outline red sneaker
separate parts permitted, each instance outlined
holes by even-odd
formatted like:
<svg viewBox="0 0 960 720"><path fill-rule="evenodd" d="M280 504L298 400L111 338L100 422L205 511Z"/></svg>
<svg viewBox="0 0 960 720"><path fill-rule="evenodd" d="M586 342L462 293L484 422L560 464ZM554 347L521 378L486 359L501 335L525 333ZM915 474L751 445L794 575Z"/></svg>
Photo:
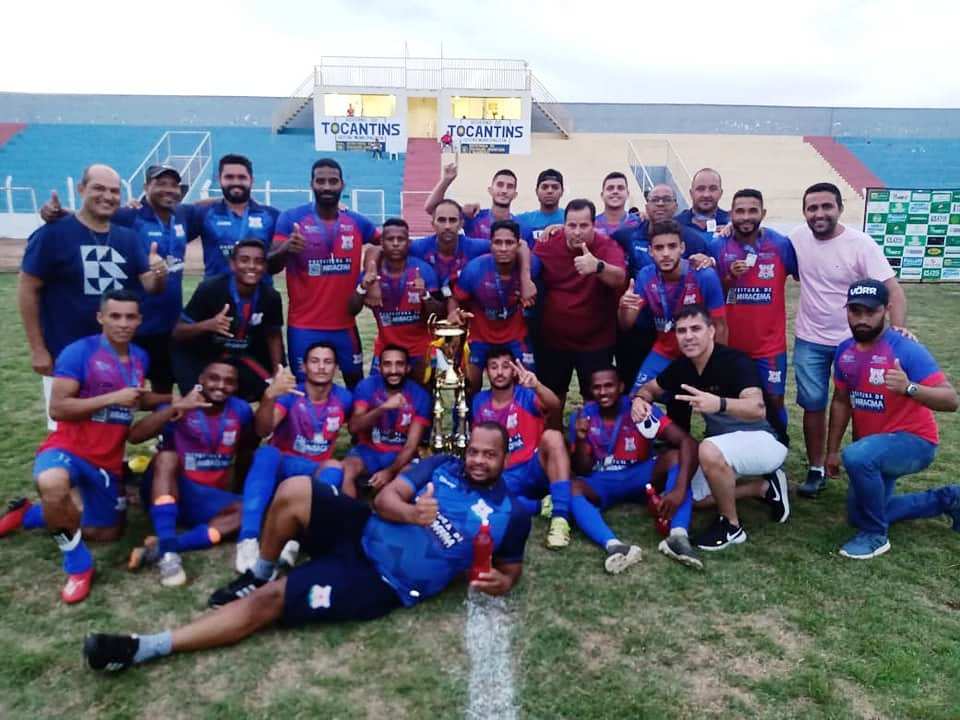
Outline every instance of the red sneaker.
<svg viewBox="0 0 960 720"><path fill-rule="evenodd" d="M10 501L8 505L7 511L0 519L0 537L4 537L22 527L24 514L31 508L32 504L27 498L22 497Z"/></svg>
<svg viewBox="0 0 960 720"><path fill-rule="evenodd" d="M68 575L68 580L61 592L61 597L64 602L68 604L73 604L83 601L89 595L94 573L94 568L92 567L86 571L81 573Z"/></svg>

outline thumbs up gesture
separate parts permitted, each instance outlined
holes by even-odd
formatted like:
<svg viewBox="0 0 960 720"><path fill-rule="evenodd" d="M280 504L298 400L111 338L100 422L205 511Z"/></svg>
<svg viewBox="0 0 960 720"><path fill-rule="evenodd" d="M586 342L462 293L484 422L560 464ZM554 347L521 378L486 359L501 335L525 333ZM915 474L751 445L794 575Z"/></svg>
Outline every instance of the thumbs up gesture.
<svg viewBox="0 0 960 720"><path fill-rule="evenodd" d="M635 284L635 280L631 278L627 289L621 297L619 303L619 307L624 310L639 311L641 307L642 300L641 296L636 293Z"/></svg>
<svg viewBox="0 0 960 720"><path fill-rule="evenodd" d="M63 209L56 191L52 190L49 200L44 203L40 210L41 219L46 223L54 222L67 214L65 210Z"/></svg>
<svg viewBox="0 0 960 720"><path fill-rule="evenodd" d="M162 278L166 276L168 268L166 262L163 257L159 254L157 241L153 241L150 245L148 257L148 261L149 269L157 276Z"/></svg>
<svg viewBox="0 0 960 720"><path fill-rule="evenodd" d="M577 440L582 441L586 441L588 437L590 428L590 420L583 412L583 408L579 407L574 415L575 419L575 431Z"/></svg>
<svg viewBox="0 0 960 720"><path fill-rule="evenodd" d="M275 399L285 394L291 393L299 395L304 395L296 387L296 379L291 371L287 368L278 364L276 371L265 391L265 395L271 399Z"/></svg>
<svg viewBox="0 0 960 720"><path fill-rule="evenodd" d="M591 252L585 243L578 245L581 254L574 258L574 264L577 271L582 276L594 274L597 272L598 264L598 260Z"/></svg>
<svg viewBox="0 0 960 720"><path fill-rule="evenodd" d="M894 358L894 367L887 369L884 375L885 383L888 390L898 394L905 394L910 381L908 377L902 368L899 359Z"/></svg>
<svg viewBox="0 0 960 720"><path fill-rule="evenodd" d="M432 524L437 517L438 509L438 503L434 495L435 488L432 482L429 482L423 492L415 498L413 509L413 523L423 526L428 526Z"/></svg>
<svg viewBox="0 0 960 720"><path fill-rule="evenodd" d="M294 223L292 232L288 238L286 247L288 251L299 254L305 248L305 239L302 233L299 223Z"/></svg>
<svg viewBox="0 0 960 720"><path fill-rule="evenodd" d="M223 308L218 314L206 321L208 325L208 331L230 338L234 337L231 332L232 324L232 318L229 314L230 310L230 304L225 304Z"/></svg>

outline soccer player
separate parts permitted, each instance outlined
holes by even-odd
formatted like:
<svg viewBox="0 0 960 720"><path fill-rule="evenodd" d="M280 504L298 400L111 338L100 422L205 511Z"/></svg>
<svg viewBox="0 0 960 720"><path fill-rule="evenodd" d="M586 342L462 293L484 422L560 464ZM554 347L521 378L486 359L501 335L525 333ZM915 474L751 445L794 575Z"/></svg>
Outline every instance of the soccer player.
<svg viewBox="0 0 960 720"><path fill-rule="evenodd" d="M879 280L867 279L851 283L847 295L846 312L853 337L839 344L834 362L835 389L830 409L827 468L838 475L841 461L849 477L847 505L848 521L859 532L840 549L841 556L864 561L890 551L888 529L893 522L948 515L955 531L960 531L960 484L913 493L893 494L898 478L921 471L933 463L940 437L933 411L956 412L959 406L957 393L926 347L886 327L885 318L891 300L887 285ZM854 441L840 452L841 441L852 416Z"/></svg>
<svg viewBox="0 0 960 720"><path fill-rule="evenodd" d="M125 520L125 497L120 486L124 449L135 409L152 404L155 399L143 387L149 363L147 354L130 342L141 322L138 297L130 290L112 289L103 294L97 318L103 332L71 342L57 357L49 411L58 426L39 447L32 472L41 498L39 507L23 500L15 501L0 522L0 537L22 527L48 529L63 554L63 567L68 577L60 597L68 604L80 602L88 596L94 575L94 562L84 540L115 541L121 536ZM75 503L70 489L77 488L82 500L82 511Z"/></svg>
<svg viewBox="0 0 960 720"><path fill-rule="evenodd" d="M318 341L329 342L337 348L337 360L347 388L354 388L363 376L363 353L354 317L349 310L349 299L360 278L363 245L379 241L379 231L368 219L356 213L338 209L344 184L341 166L334 160L322 157L313 163L310 180L316 201L284 212L278 219L273 249L270 254L270 270L275 273L285 268L289 303L288 318L288 348L290 363L299 381L303 381L302 357L307 346Z"/></svg>
<svg viewBox="0 0 960 720"><path fill-rule="evenodd" d="M549 168L539 172L535 189L539 204L538 210L525 212L516 216L517 223L530 230L535 240L539 239L544 230L550 226L563 224L564 211L559 204L564 191L562 174L555 169Z"/></svg>
<svg viewBox="0 0 960 720"><path fill-rule="evenodd" d="M629 188L627 178L622 172L616 171L609 173L604 177L601 188L601 198L604 207L603 212L597 215L595 219L595 228L611 236L618 230L629 230L636 227L639 222L639 218L628 214L626 210L626 204L629 197Z"/></svg>
<svg viewBox="0 0 960 720"><path fill-rule="evenodd" d="M753 189L742 189L735 193L731 206L732 235L711 241L709 251L724 288L726 301L727 345L748 354L754 361L763 386L769 421L776 430L781 442L788 446L787 417L784 401L786 382L786 282L788 276L798 277L797 262L793 247L787 238L761 225L766 213L761 192Z"/></svg>
<svg viewBox="0 0 960 720"><path fill-rule="evenodd" d="M641 560L641 548L620 541L603 519L601 512L623 502L648 502L646 486L667 475L658 515L670 522L670 536L659 544L660 551L687 566L702 569L702 563L690 544L688 533L693 508L690 481L697 465L697 443L656 408L652 408L647 429L631 420L631 405L615 367L597 369L591 376L591 394L594 400L587 403L570 418L569 438L572 468L582 478L574 481L572 511L578 527L594 542L607 552L604 566L607 572L617 575ZM653 453L653 439L662 440L675 448L659 455Z"/></svg>
<svg viewBox="0 0 960 720"><path fill-rule="evenodd" d="M468 338L470 355L466 370L471 392L479 390L482 384L482 373L491 345L507 345L516 358L528 367L533 367L534 359L527 337L527 328L522 311L523 306L520 287L522 274L519 261L520 231L518 224L509 219L494 223L491 241L491 253L471 260L462 271L454 288L454 295L448 299L448 319L461 324L472 318ZM539 272L539 261L531 259L534 278Z"/></svg>
<svg viewBox="0 0 960 720"><path fill-rule="evenodd" d="M737 513L737 498L754 497L767 501L775 521L782 523L790 517L786 475L781 468L788 448L777 440L775 432L767 421L761 385L753 361L745 354L718 343L712 315L699 304L683 307L676 316L676 335L682 355L637 391L632 402L632 416L635 422L643 422L651 415L651 403L669 394L676 398L670 411L681 402L686 406L682 416L670 418L682 427L689 428L691 411L702 413L706 427L705 438L699 443L698 456L700 466L692 480L691 487L695 508L717 506L719 517L693 542L702 549L714 551L745 542L747 536ZM746 485L737 486L735 481L742 476L765 476Z"/></svg>
<svg viewBox="0 0 960 720"><path fill-rule="evenodd" d="M369 476L368 486L377 492L395 478L399 472L417 457L420 444L431 423L431 397L423 387L407 377L409 367L407 350L399 346L387 345L380 354L379 373L366 378L354 390L354 409L348 425L350 433L358 436L356 444L343 460L343 492L355 498L357 478Z"/></svg>
<svg viewBox="0 0 960 720"><path fill-rule="evenodd" d="M379 330L373 347L376 358L388 344L405 348L409 355L409 374L417 383L426 384L431 365L431 344L433 339L427 326L427 320L430 315L438 315L443 311L436 274L427 262L409 255L410 244L409 227L404 219L390 218L384 222L382 230L381 251L376 272L366 272L349 300L349 311L357 316L364 307L364 300L372 284L379 284L381 302L372 308ZM377 364L375 359L370 372L377 372Z"/></svg>
<svg viewBox="0 0 960 720"><path fill-rule="evenodd" d="M235 357L239 373L238 396L251 403L261 397L272 372L284 359L282 336L282 300L278 291L264 281L266 266L266 251L259 239L251 238L238 242L231 251L231 274L216 276L200 283L173 330L173 368L181 394L185 395L193 386L204 367L215 358Z"/></svg>
<svg viewBox="0 0 960 720"><path fill-rule="evenodd" d="M545 417L560 411L560 399L531 372L515 361L509 348L501 346L491 349L486 360L486 371L492 389L478 392L472 400L471 415L474 423L495 422L505 429L509 437L509 450L504 478L507 487L533 515L540 509L537 501L549 494L551 499L548 508L551 518L546 547L559 549L569 545L571 489L570 461L560 431L544 429Z"/></svg>
<svg viewBox="0 0 960 720"><path fill-rule="evenodd" d="M33 371L42 376L48 412L52 385L53 361L72 342L101 332L97 319L102 293L111 290L128 289L138 292L142 289L151 294L163 292L168 267L153 243L146 253L135 232L110 222L120 203L120 177L111 167L97 164L85 168L77 188L83 204L75 215L40 227L30 237L22 260L17 291L17 301L29 348Z"/></svg>
<svg viewBox="0 0 960 720"><path fill-rule="evenodd" d="M706 244L718 236L720 230L730 222L729 212L720 209L718 205L723 193L721 175L713 168L702 168L695 173L691 181L690 194L692 207L677 214L676 219L681 226L687 227L699 233Z"/></svg>
<svg viewBox="0 0 960 720"><path fill-rule="evenodd" d="M306 382L300 386L287 368L280 368L265 392L254 417L256 434L262 437L272 435L269 443L257 450L243 486L243 508L237 546L236 570L241 574L252 566L258 555L262 520L279 483L286 478L299 475L316 475L322 481L339 488L342 480L341 464L332 458L341 429L345 429L353 408L353 398L350 392L333 382L337 369L335 348L327 343L313 343L305 352L304 363ZM294 548L289 548L287 558L292 557Z"/></svg>
<svg viewBox="0 0 960 720"><path fill-rule="evenodd" d="M831 183L816 183L805 190L802 203L806 224L789 233L800 267L800 298L795 325L794 367L797 385L797 403L803 410L803 429L809 467L806 480L797 489L798 496L815 498L826 485L825 464L826 416L831 368L838 345L849 337L850 330L843 306L849 284L861 278L875 278L886 285L890 300L888 306L891 328L902 332L907 312L906 297L880 247L865 233L838 223L844 206L839 189Z"/></svg>
<svg viewBox="0 0 960 720"><path fill-rule="evenodd" d="M673 221L663 221L652 226L650 230L650 250L654 264L643 267L632 280L619 302L618 319L621 328L628 329L636 323L642 310L652 315L657 332L657 339L651 351L641 365L634 384L634 392L654 378L680 355L675 332L675 323L680 311L687 305L703 305L708 308L719 343L726 343L725 304L721 285L714 269L706 267L696 270L690 261L683 259L684 246L679 225Z"/></svg>
<svg viewBox="0 0 960 720"><path fill-rule="evenodd" d="M443 297L452 296L452 288L463 268L471 259L490 252L490 244L488 239L469 238L462 233L462 209L459 203L453 200L446 199L437 204L432 217L433 235L414 240L410 245L409 254L428 263L436 275Z"/></svg>
<svg viewBox="0 0 960 720"><path fill-rule="evenodd" d="M227 490L231 466L242 437L253 431L253 411L247 403L235 396L239 381L237 365L232 361L216 359L209 363L200 374L197 385L187 397L195 400L194 407L187 409L172 404L140 422L131 435L131 442L141 442L162 432L159 450L145 476L141 492L157 536L147 537L143 546L132 550L128 563L130 571L156 564L163 587L183 586L187 580L180 553L208 548L235 534L240 527L241 497ZM189 529L177 534L178 524Z"/></svg>
<svg viewBox="0 0 960 720"><path fill-rule="evenodd" d="M211 603L223 606L184 627L151 635L90 635L84 641L84 655L92 670L118 670L174 653L187 652L235 643L279 620L289 627L315 621L373 620L401 607L411 607L437 594L469 569L473 559L472 540L486 521L494 544L492 569L470 582L471 588L492 595L505 595L520 579L525 542L530 530L530 517L519 509L500 479L507 447L504 430L492 423L473 427L464 462L445 455L435 456L409 468L374 498L374 512L366 504L338 494L329 486L306 477L291 478L282 484L266 518L262 553L253 570L212 595ZM312 559L287 575L270 583L281 547L292 537L303 537Z"/></svg>

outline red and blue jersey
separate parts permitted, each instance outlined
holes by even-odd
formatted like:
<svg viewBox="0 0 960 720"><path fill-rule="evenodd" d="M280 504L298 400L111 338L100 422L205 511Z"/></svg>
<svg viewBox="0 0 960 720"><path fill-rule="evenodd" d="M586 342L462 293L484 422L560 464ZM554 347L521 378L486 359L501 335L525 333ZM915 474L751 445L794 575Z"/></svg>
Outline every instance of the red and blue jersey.
<svg viewBox="0 0 960 720"><path fill-rule="evenodd" d="M463 223L463 230L465 235L472 238L477 238L487 240L491 239L491 227L496 221L492 214L492 209L484 209L479 211L471 218L465 217ZM520 217L511 213L509 218L519 224L521 232L521 240L525 241L529 247L533 248L534 240L533 232L521 221Z"/></svg>
<svg viewBox="0 0 960 720"><path fill-rule="evenodd" d="M852 409L853 431L855 439L881 433L906 432L914 434L934 444L939 443L939 434L933 411L910 397L888 390L885 383L885 371L895 368L895 360L899 360L901 368L911 382L932 387L943 383L946 379L930 352L922 345L888 328L866 349L860 350L852 337L838 345L834 361L835 386L848 392Z"/></svg>
<svg viewBox="0 0 960 720"><path fill-rule="evenodd" d="M278 219L274 239L275 245L284 242L292 234L294 223L299 224L306 247L299 253L287 253L286 258L286 276L289 301L288 323L290 327L319 330L340 330L354 327L355 321L348 308L348 300L357 284L361 271L362 245L373 242L379 238L379 230L364 216L348 211L340 211L336 220L326 222L318 217L313 204L307 204L283 212Z"/></svg>
<svg viewBox="0 0 960 720"><path fill-rule="evenodd" d="M453 286L464 266L474 258L490 252L489 239L470 238L461 233L458 238L456 247L452 256L442 256L438 250L436 234L415 240L411 243L409 254L430 264L436 275L440 287L448 289Z"/></svg>
<svg viewBox="0 0 960 720"><path fill-rule="evenodd" d="M431 397L421 386L409 379L405 379L400 390L404 400L402 407L382 413L373 427L358 434L358 444L370 447L379 452L386 453L397 453L404 447L412 426L416 424L426 427L430 426ZM388 395L383 377L378 374L366 378L354 389L354 413L363 413L386 402Z"/></svg>
<svg viewBox="0 0 960 720"><path fill-rule="evenodd" d="M509 278L501 277L491 253L471 260L463 269L454 288L454 295L463 307L474 315L469 328L469 339L495 344L504 344L525 339L528 334L521 300L521 276L519 262L515 262ZM540 260L531 256L531 275L535 278L539 271Z"/></svg>
<svg viewBox="0 0 960 720"><path fill-rule="evenodd" d="M235 456L237 444L243 432L251 426L253 419L253 412L249 404L237 397L229 397L218 412L206 412L211 409L197 408L186 413L178 420L168 423L163 432L159 449L176 451L179 459L181 476L200 484L226 490L229 478L229 469Z"/></svg>
<svg viewBox="0 0 960 720"><path fill-rule="evenodd" d="M148 355L143 349L130 344L126 360L122 360L103 334L82 338L67 345L56 359L53 377L73 379L80 384L76 398L92 398L131 387L141 387L149 368ZM110 406L94 413L88 420L57 420L57 427L41 444L38 453L48 449L66 450L97 467L116 475L122 474L124 448L133 418L133 409L120 406Z"/></svg>
<svg viewBox="0 0 960 720"><path fill-rule="evenodd" d="M302 457L318 463L328 460L332 457L340 429L346 426L353 407L353 395L344 388L334 384L325 400L319 403L310 400L303 385L297 387L304 395L286 394L276 400L275 408L280 419L273 432L270 444L285 454Z"/></svg>
<svg viewBox="0 0 960 720"><path fill-rule="evenodd" d="M712 318L725 318L725 307L723 293L719 278L712 268L694 270L686 260L681 260L680 279L672 282L664 280L656 265L645 265L635 276L635 292L642 297L642 310L651 313L657 332L657 338L652 350L667 359L677 359L680 355L674 329L675 319L684 306L698 304L706 308Z"/></svg>
<svg viewBox="0 0 960 720"><path fill-rule="evenodd" d="M755 245L742 244L733 237L715 239L709 246L709 253L717 262L716 269L724 288L726 301L726 317L729 330L728 345L744 352L754 359L770 358L786 351L786 317L785 288L788 275L798 279L797 258L789 239L767 228L762 228ZM755 263L737 278L730 274L730 266L738 260Z"/></svg>
<svg viewBox="0 0 960 720"><path fill-rule="evenodd" d="M505 406L499 407L494 404L492 390L484 390L474 395L471 408L472 422L476 424L489 421L497 423L508 432L508 455L505 467L508 468L528 462L535 454L544 431L545 420L539 398L532 389L515 385L512 398Z"/></svg>
<svg viewBox="0 0 960 720"><path fill-rule="evenodd" d="M425 357L428 353L432 338L423 315L424 293L436 293L439 289L436 274L427 262L415 257L408 257L403 271L397 275L391 274L382 262L379 270L382 305L372 309L379 329L373 350L377 357L385 346L392 344L405 348L411 357ZM416 290L414 284L418 270L423 281L424 291Z"/></svg>
<svg viewBox="0 0 960 720"><path fill-rule="evenodd" d="M595 229L599 230L612 237L614 232L619 231L629 231L634 229L640 224L640 220L637 215L629 214L625 214L621 220L615 221L608 219L605 213L601 213L596 216L594 223Z"/></svg>
<svg viewBox="0 0 960 720"><path fill-rule="evenodd" d="M592 472L602 472L621 471L635 464L643 462L653 457L653 442L642 435L631 418L631 406L629 398L621 397L615 418L608 420L602 416L600 406L594 401L587 402L569 421L568 439L572 453L576 443L576 423L582 416L589 420L588 442L593 460ZM656 438L661 438L665 429L672 423L656 406L651 406L652 417L660 422Z"/></svg>

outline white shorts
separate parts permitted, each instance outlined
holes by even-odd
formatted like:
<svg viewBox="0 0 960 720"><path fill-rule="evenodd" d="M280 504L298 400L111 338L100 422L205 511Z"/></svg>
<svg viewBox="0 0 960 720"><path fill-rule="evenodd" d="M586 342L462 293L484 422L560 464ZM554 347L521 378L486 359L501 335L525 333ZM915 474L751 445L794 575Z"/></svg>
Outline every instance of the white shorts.
<svg viewBox="0 0 960 720"><path fill-rule="evenodd" d="M737 478L744 476L759 476L774 472L782 465L788 455L788 448L778 441L771 433L764 431L737 431L705 438L702 442L709 442L718 448L726 461L732 468ZM702 470L698 468L692 479L691 490L695 502L710 496L712 492Z"/></svg>
<svg viewBox="0 0 960 720"><path fill-rule="evenodd" d="M42 376L42 385L45 404L47 427L50 432L57 430L57 423L50 418L49 412L53 381L55 379L51 376Z"/></svg>

